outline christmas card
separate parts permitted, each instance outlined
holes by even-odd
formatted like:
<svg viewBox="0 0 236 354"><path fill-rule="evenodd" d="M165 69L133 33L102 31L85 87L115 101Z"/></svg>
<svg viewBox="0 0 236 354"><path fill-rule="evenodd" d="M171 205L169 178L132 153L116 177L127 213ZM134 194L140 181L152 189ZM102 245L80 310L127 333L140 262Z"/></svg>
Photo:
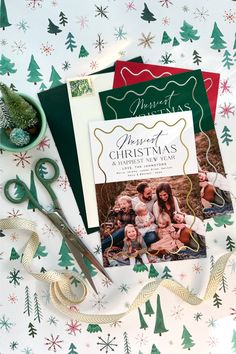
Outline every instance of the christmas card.
<svg viewBox="0 0 236 354"><path fill-rule="evenodd" d="M200 186L201 186L202 206L205 218L209 218L217 215L221 215L233 212L231 195L226 177L223 163L209 105L202 75L201 70L196 70L157 79L106 91L100 93L100 98L104 115L106 120L140 116L192 110L197 154ZM168 114L165 119L168 121Z"/></svg>
<svg viewBox="0 0 236 354"><path fill-rule="evenodd" d="M173 113L116 120L98 121L90 122L90 137L99 222L104 265L108 267L120 265L133 265L136 270L145 268L147 263L205 257L206 253L205 240L205 230L200 199L200 191L192 115L191 111Z"/></svg>
<svg viewBox="0 0 236 354"><path fill-rule="evenodd" d="M136 63L121 61L117 61L115 68L115 74L114 79L113 88L117 88L119 87L126 86L154 79L181 73L189 71L189 69L180 68L148 64L140 63ZM208 72L202 71L203 79L212 116L213 120L215 119L216 108L218 92L220 76L220 74L212 72Z"/></svg>

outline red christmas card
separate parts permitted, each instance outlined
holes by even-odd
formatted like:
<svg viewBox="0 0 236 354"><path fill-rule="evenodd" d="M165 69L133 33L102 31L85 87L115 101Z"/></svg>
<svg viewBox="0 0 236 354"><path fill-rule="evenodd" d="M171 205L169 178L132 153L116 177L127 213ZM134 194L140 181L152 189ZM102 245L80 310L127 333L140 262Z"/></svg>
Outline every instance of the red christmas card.
<svg viewBox="0 0 236 354"><path fill-rule="evenodd" d="M180 68L148 64L122 61L116 61L115 72L113 88L116 88L150 80L154 80L154 79L190 71L189 69ZM220 74L212 72L208 72L202 71L202 75L203 77L210 108L212 113L213 121L215 118L216 108L220 75Z"/></svg>

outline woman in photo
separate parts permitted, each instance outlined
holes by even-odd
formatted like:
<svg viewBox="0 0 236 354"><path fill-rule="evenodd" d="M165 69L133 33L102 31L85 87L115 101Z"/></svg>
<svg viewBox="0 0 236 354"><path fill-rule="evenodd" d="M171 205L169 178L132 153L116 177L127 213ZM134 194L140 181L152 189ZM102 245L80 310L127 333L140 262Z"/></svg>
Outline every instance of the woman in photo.
<svg viewBox="0 0 236 354"><path fill-rule="evenodd" d="M179 205L176 197L174 196L173 195L171 187L169 183L161 183L157 186L156 190L157 200L154 204L153 207L153 213L157 222L159 215L163 212L167 213L170 217L172 220L173 213L177 211L180 211Z"/></svg>

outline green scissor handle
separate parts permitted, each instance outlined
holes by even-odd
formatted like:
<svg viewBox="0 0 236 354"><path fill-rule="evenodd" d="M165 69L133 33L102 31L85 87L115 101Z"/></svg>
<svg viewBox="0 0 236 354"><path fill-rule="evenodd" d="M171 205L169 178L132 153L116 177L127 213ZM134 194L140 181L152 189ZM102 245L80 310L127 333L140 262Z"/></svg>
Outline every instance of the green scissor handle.
<svg viewBox="0 0 236 354"><path fill-rule="evenodd" d="M53 160L49 158L42 158L37 161L35 168L35 173L38 179L43 185L48 192L54 202L57 198L51 186L51 184L57 180L59 176L59 168L56 162ZM42 166L46 163L52 167L53 169L53 173L51 177L47 177L47 174L44 173L44 166Z"/></svg>

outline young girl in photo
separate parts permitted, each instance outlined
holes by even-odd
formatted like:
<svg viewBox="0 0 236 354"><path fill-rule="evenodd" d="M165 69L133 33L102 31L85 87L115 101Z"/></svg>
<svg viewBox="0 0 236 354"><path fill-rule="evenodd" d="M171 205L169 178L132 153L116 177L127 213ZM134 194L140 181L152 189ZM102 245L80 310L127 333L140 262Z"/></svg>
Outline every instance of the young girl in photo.
<svg viewBox="0 0 236 354"><path fill-rule="evenodd" d="M184 244L179 240L178 239L180 235L180 231L176 232L171 222L170 216L166 212L162 212L159 216L157 221L158 227L157 231L159 237L159 241L156 242L151 244L150 249L153 250L157 251L164 250L168 252L173 251L171 252L176 251L180 248L184 246Z"/></svg>
<svg viewBox="0 0 236 354"><path fill-rule="evenodd" d="M141 262L139 263L148 263L148 259L146 253L147 248L142 236L138 231L138 229L132 224L128 224L125 226L124 233L125 234L124 241L123 252L124 256L128 256L130 260L130 264L133 265L139 261Z"/></svg>
<svg viewBox="0 0 236 354"><path fill-rule="evenodd" d="M158 226L154 223L155 219L154 215L149 211L145 203L144 203L141 202L136 205L135 210L137 216L135 218L135 224L138 228L138 230L143 237L147 232L155 231L157 227Z"/></svg>

